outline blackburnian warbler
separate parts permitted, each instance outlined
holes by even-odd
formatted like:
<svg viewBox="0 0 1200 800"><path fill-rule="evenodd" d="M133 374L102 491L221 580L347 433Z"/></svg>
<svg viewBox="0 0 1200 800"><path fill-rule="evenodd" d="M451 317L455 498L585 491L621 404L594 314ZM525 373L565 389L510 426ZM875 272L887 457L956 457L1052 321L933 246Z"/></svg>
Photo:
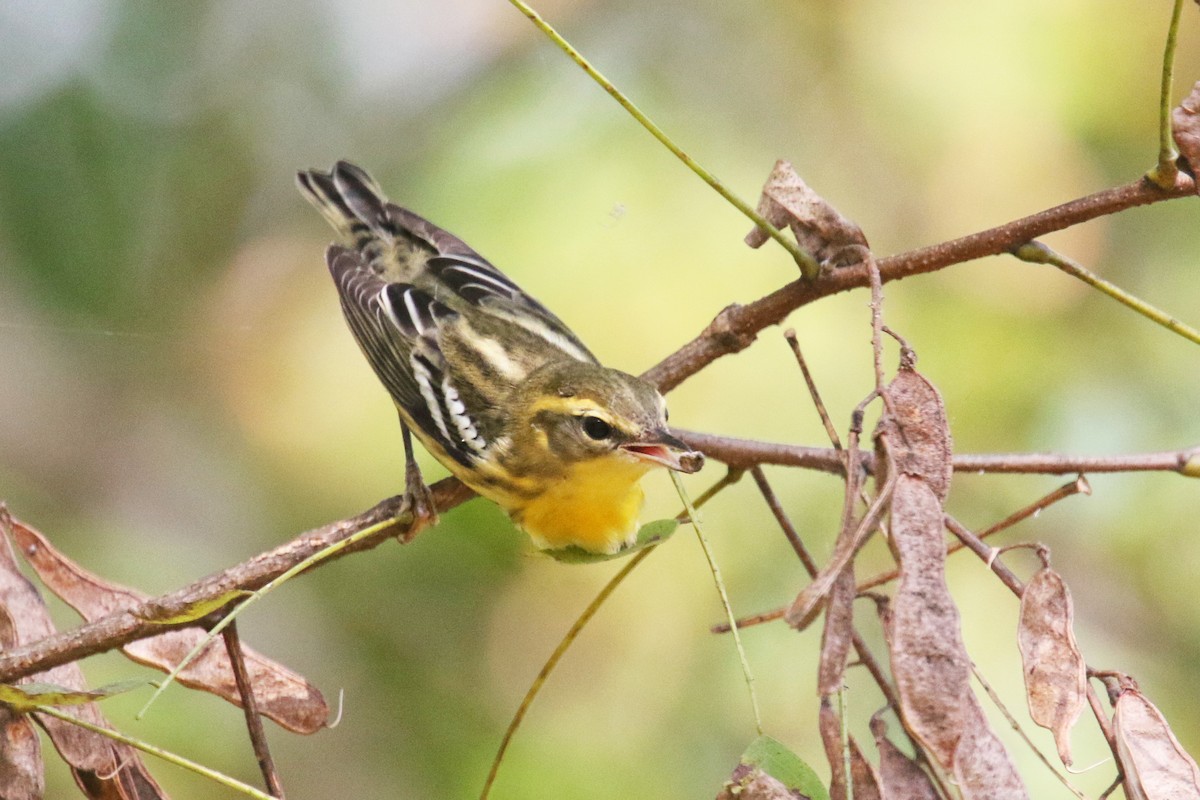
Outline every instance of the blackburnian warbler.
<svg viewBox="0 0 1200 800"><path fill-rule="evenodd" d="M553 314L458 238L387 200L367 173L343 160L328 173L312 170L298 173L298 184L307 198L335 228L340 239L325 254L349 328L399 411L406 454L406 495L415 514L433 518L436 513L413 456L409 431L463 483L503 507L539 548L552 549L574 545L594 553L614 553L634 541L643 500L640 478L656 465L689 473L699 469L704 460L668 431L665 401L651 383L600 364L579 339Z"/></svg>

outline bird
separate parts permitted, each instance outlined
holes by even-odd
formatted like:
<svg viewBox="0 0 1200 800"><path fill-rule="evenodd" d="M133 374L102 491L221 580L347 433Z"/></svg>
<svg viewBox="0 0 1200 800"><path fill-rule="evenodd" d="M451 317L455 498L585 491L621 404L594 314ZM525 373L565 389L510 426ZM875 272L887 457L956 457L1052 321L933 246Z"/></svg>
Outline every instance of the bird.
<svg viewBox="0 0 1200 800"><path fill-rule="evenodd" d="M595 554L615 554L635 543L644 496L639 480L656 467L692 474L705 460L669 430L665 400L653 384L639 377L603 365L559 318L459 238L412 212L390 202L366 170L339 160L330 171L302 170L296 176L300 190L337 232L325 255L348 328L398 410L405 453L405 508L427 523L437 522L436 508L416 462L411 436L415 436L432 456L475 492L499 505L539 549L550 551L573 547Z"/></svg>

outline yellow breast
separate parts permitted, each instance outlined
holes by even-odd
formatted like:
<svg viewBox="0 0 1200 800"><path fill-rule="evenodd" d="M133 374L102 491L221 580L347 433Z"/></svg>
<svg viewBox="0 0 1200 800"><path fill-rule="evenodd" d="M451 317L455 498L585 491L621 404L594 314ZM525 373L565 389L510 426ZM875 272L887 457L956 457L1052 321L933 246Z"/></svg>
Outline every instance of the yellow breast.
<svg viewBox="0 0 1200 800"><path fill-rule="evenodd" d="M644 462L634 460L620 452L574 465L565 477L554 482L535 498L509 511L515 522L529 534L535 545L543 549L555 549L573 545L596 553L612 553L635 540L644 494L638 481L651 467Z"/></svg>

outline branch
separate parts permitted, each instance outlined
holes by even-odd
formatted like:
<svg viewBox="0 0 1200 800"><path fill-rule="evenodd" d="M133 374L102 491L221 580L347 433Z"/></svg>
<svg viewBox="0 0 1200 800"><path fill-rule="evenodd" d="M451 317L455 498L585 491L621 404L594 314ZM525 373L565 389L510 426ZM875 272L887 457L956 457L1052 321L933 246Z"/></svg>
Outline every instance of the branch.
<svg viewBox="0 0 1200 800"><path fill-rule="evenodd" d="M1172 187L1164 189L1144 178L1125 185L1101 191L1009 223L951 241L878 260L880 278L885 282L938 270L951 265L987 256L1006 253L1038 237L1099 217L1142 205L1194 195L1197 188L1192 177L1179 172ZM718 358L741 351L753 342L758 332L781 321L795 309L827 296L870 284L866 263L856 265L827 270L814 280L797 280L747 305L732 305L724 309L701 334L642 375L665 394Z"/></svg>
<svg viewBox="0 0 1200 800"><path fill-rule="evenodd" d="M374 548L388 538L406 532L408 523L398 520L400 497L387 499L365 513L315 529L279 547L178 590L40 641L0 653L0 682L6 682L195 622L158 623L153 620L187 616L186 611L238 589L257 589L316 552L371 525L391 519L396 523L340 552L336 557ZM880 279L886 283L985 256L1004 253L1046 233L1129 208L1192 195L1195 191L1194 179L1180 171L1172 188L1163 189L1144 179L1090 195L1006 224L955 240L878 260ZM642 375L666 393L719 357L745 349L762 329L783 320L791 311L823 297L870 284L866 264L824 271L817 279L795 281L747 305L730 305L697 337ZM1007 455L955 456L954 465L958 471L1066 473L1144 470L1173 471L1200 478L1200 449L1120 457L1072 457L1052 455ZM748 468L757 464L799 466L840 473L842 465L835 450L758 442L685 431L685 442L733 468ZM447 512L475 495L455 478L446 478L432 487L438 510ZM871 466L874 457L863 453L864 466Z"/></svg>
<svg viewBox="0 0 1200 800"><path fill-rule="evenodd" d="M1200 446L1182 450L1111 456L1080 456L1056 454L957 454L953 456L953 467L956 472L1064 474L1110 472L1159 471L1175 472L1188 477L1200 477ZM841 475L845 454L831 448L810 447L744 439L677 429L672 430L690 446L732 468L745 470L764 464L807 468ZM859 461L863 469L873 474L875 459L872 452L860 452Z"/></svg>
<svg viewBox="0 0 1200 800"><path fill-rule="evenodd" d="M148 638L172 629L197 625L195 620L168 623L154 621L190 616L187 611L227 596L237 589L253 590L260 587L315 553L372 525L391 520L394 524L346 548L331 558L338 558L349 553L372 549L392 537L404 534L409 526L408 515L398 520L402 497L392 497L353 518L332 523L306 533L287 543L168 594L149 599L131 609L106 616L69 631L0 653L0 683L7 683L24 676L121 646L131 641ZM430 488L439 512L448 511L474 496L473 492L454 478L445 478Z"/></svg>
<svg viewBox="0 0 1200 800"><path fill-rule="evenodd" d="M372 525L391 519L393 524L347 548L332 558L367 550L407 531L407 519L398 519L402 498L394 496L353 518L335 522L306 533L285 544L163 596L149 599L130 610L115 613L36 642L0 653L0 684L174 629L197 624L194 620L169 623L154 620L187 618L189 610L214 601L238 589L255 590L313 554ZM955 455L953 462L956 472L1071 474L1089 472L1170 471L1193 477L1200 476L1200 447L1189 450L1118 456L1085 457L1048 454L1007 454ZM805 467L840 475L843 468L842 455L830 448L814 448L756 441L687 431L676 431L689 445L734 469L748 469L761 464ZM446 512L476 495L455 478L444 478L431 488L439 513ZM864 468L873 472L874 454L859 453Z"/></svg>

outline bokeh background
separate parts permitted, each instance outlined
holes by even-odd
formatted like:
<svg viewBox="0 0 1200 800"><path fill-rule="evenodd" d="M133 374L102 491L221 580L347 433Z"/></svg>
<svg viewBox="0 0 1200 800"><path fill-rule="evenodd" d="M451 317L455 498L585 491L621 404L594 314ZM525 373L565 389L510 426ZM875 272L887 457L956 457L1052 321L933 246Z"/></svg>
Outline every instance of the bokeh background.
<svg viewBox="0 0 1200 800"><path fill-rule="evenodd" d="M698 333L725 304L750 301L796 278L796 268L778 248L746 249L747 222L661 148L508 4L494 0L160 2L8 0L0 15L0 499L91 570L152 593L170 590L398 492L404 467L395 416L343 325L321 257L330 233L293 188L293 171L347 157L369 168L394 198L462 236L567 320L606 363L639 373ZM776 158L789 158L812 186L863 227L878 254L894 253L988 227L1135 177L1154 163L1158 75L1170 4L1072 0L651 3L553 0L538 8L694 156L751 200ZM269 730L291 797L475 797L509 716L546 655L616 565L567 567L538 556L495 508L474 500L409 546L387 545L292 582L243 621L245 637L345 701L340 727L306 738ZM1199 440L1197 349L1053 270L995 257L887 287L886 320L917 348L923 370L945 394L958 451L1110 454L1184 448ZM754 732L732 643L706 632L721 612L699 548L682 534L644 563L579 640L531 712L496 785L495 798L712 797ZM1135 673L1190 750L1200 752L1200 599L1196 587L1198 487L1173 474L1094 477L1094 497L1073 499L1008 533L1004 541L1045 540L1076 596L1078 636L1091 664ZM1071 256L1194 324L1200 322L1200 207L1185 199L1095 221L1048 239ZM672 421L686 428L798 443L825 441L779 329L768 329L746 353L722 360L672 393ZM704 512L736 609L744 614L789 602L805 579L748 480ZM768 731L826 771L815 733L815 631L797 634L776 623L745 633ZM177 688L141 723L130 718L145 696L110 700L106 710L120 727L252 782L257 776L238 710ZM805 308L791 318L838 424L871 386L867 295L858 291ZM1013 598L965 556L950 571L973 657L1022 717ZM770 470L789 511L817 554L829 553L840 507L839 483L824 475ZM983 527L1061 483L1062 478L959 476L950 509L969 525ZM1189 3L1181 36L1177 97L1200 75L1200 21ZM150 766L176 799L226 796L200 779L153 762ZM1012 749L1037 797L1068 797L1018 742ZM94 683L145 673L112 655L84 664ZM1075 737L1079 765L1105 758L1106 750L1086 719ZM864 719L880 698L861 676L851 675L851 711ZM649 480L649 518L676 510L668 480ZM1095 796L1111 780L1111 764L1075 779ZM68 775L52 764L50 797L72 797ZM695 495L722 473L715 463L687 482ZM1027 575L1033 560L1019 552L1006 558Z"/></svg>

